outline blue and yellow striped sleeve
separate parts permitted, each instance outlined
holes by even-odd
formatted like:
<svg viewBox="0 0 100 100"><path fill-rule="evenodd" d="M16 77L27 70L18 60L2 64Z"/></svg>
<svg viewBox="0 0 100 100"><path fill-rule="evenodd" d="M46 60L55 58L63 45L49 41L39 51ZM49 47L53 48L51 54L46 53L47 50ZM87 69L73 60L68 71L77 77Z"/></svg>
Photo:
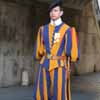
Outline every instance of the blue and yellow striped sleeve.
<svg viewBox="0 0 100 100"><path fill-rule="evenodd" d="M40 27L39 29L36 42L34 48L33 54L33 58L38 59L40 59L42 57L44 49L43 43L43 39L42 34L40 31Z"/></svg>
<svg viewBox="0 0 100 100"><path fill-rule="evenodd" d="M69 28L66 33L65 36L66 34L65 38L66 36L65 42L66 40L65 44L66 50L66 55L69 57L71 57L71 61L73 62L77 61L80 57L80 52L79 41L78 40L76 31L74 27L70 28Z"/></svg>
<svg viewBox="0 0 100 100"><path fill-rule="evenodd" d="M73 62L77 61L80 57L80 48L78 39L77 34L77 33L74 27L72 27L71 30L72 44L71 55L71 59Z"/></svg>
<svg viewBox="0 0 100 100"><path fill-rule="evenodd" d="M68 28L65 34L65 50L67 57L70 57L71 53L72 43L71 32L70 28Z"/></svg>

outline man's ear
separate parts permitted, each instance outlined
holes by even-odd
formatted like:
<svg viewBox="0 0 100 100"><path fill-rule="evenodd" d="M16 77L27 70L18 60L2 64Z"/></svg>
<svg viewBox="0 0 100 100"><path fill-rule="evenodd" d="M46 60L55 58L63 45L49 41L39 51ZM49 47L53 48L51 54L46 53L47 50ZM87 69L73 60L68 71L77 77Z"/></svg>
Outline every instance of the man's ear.
<svg viewBox="0 0 100 100"><path fill-rule="evenodd" d="M60 16L62 16L64 12L62 10L60 13Z"/></svg>

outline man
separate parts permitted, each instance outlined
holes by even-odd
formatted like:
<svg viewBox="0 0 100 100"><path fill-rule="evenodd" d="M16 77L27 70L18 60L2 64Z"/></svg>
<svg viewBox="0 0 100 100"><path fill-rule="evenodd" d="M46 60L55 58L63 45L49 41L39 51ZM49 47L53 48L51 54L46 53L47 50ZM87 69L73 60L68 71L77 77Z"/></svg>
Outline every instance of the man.
<svg viewBox="0 0 100 100"><path fill-rule="evenodd" d="M67 64L69 58L72 61L76 61L79 57L79 52L77 40L74 27L73 29L62 21L61 16L63 15L62 2L56 2L49 6L50 23L45 25L44 25L39 29L37 38L36 47L34 53L35 58L39 60L40 61L39 65L39 69L35 86L34 87L33 96L33 100L71 100L70 93L70 83L68 75L69 73L69 63Z"/></svg>

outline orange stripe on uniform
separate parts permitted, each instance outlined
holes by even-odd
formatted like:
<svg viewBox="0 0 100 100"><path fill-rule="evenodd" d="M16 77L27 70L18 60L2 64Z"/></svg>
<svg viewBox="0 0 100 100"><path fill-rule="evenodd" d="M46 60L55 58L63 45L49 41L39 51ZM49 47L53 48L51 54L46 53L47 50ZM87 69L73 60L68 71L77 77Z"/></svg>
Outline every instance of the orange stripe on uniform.
<svg viewBox="0 0 100 100"><path fill-rule="evenodd" d="M49 26L48 30L49 28L49 34L48 32L49 36L49 44L51 49L52 43L53 34L55 27L53 25L49 24L48 28Z"/></svg>
<svg viewBox="0 0 100 100"><path fill-rule="evenodd" d="M66 31L69 27L68 25L64 24L63 24L60 29L58 33L60 34L60 39L58 43L54 43L51 49L51 54L53 55L57 55L59 48L60 50L61 43ZM56 60L50 60L49 71L50 71L58 66L58 61ZM50 33L49 32L49 34L50 34ZM55 52L54 53L54 51L55 51Z"/></svg>
<svg viewBox="0 0 100 100"><path fill-rule="evenodd" d="M60 38L59 42L60 44L58 45L55 43L54 43L52 48L51 51L52 54L57 54L58 51L60 47L60 45L61 43L65 33L69 26L68 26L65 24L63 24L58 33L60 34ZM54 53L54 51L55 51L55 52Z"/></svg>
<svg viewBox="0 0 100 100"><path fill-rule="evenodd" d="M50 73L51 84L50 89L51 96L53 96L53 92L54 82L54 70L51 70Z"/></svg>
<svg viewBox="0 0 100 100"><path fill-rule="evenodd" d="M72 46L71 55L71 59L74 63L77 59L78 57L78 48L77 37L75 28L74 27L71 29L72 37Z"/></svg>
<svg viewBox="0 0 100 100"><path fill-rule="evenodd" d="M37 100L41 100L40 93L39 85L40 77L40 71L39 73L39 77L38 81L37 85L38 83L37 87L36 98Z"/></svg>
<svg viewBox="0 0 100 100"><path fill-rule="evenodd" d="M44 67L43 70L43 82L44 92L43 90L44 94L43 92L44 96L44 100L48 100L47 87L46 75L46 71Z"/></svg>

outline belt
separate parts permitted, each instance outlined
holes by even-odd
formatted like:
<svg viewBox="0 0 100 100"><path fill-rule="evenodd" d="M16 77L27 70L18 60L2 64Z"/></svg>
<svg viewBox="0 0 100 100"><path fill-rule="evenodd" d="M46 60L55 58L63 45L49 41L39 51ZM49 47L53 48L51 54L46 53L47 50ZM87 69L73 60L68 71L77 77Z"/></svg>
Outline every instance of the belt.
<svg viewBox="0 0 100 100"><path fill-rule="evenodd" d="M66 60L66 56L54 56L50 54L46 54L45 56L47 59L60 60Z"/></svg>

